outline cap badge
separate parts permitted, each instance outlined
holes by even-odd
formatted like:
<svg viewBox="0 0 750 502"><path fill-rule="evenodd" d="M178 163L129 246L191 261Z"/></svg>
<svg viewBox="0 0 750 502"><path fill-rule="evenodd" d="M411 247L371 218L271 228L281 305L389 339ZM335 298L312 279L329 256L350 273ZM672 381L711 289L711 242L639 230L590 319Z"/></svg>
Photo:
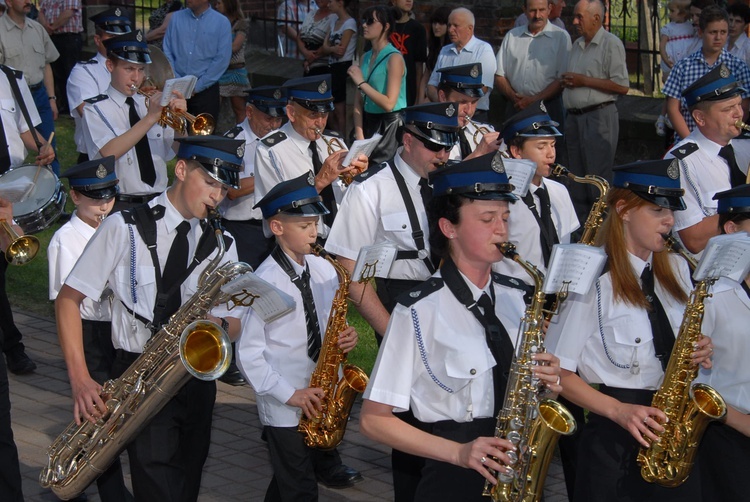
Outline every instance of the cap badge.
<svg viewBox="0 0 750 502"><path fill-rule="evenodd" d="M547 113L547 110L543 102L540 102L540 103L539 107L542 112Z"/></svg>
<svg viewBox="0 0 750 502"><path fill-rule="evenodd" d="M501 153L498 150L498 153L494 156L492 160L491 165L492 170L498 173L504 173L505 171Z"/></svg>
<svg viewBox="0 0 750 502"><path fill-rule="evenodd" d="M281 99L282 94L281 89L276 89L273 94L274 99L278 99L277 100Z"/></svg>
<svg viewBox="0 0 750 502"><path fill-rule="evenodd" d="M236 152L237 156L241 158L244 156L245 150L245 145L246 144L242 143L237 148Z"/></svg>
<svg viewBox="0 0 750 502"><path fill-rule="evenodd" d="M323 80L318 87L318 91L320 94L324 94L326 93L328 89L328 85L326 80Z"/></svg>
<svg viewBox="0 0 750 502"><path fill-rule="evenodd" d="M445 112L446 116L450 118L451 117L455 114L455 108L452 103L445 109Z"/></svg>
<svg viewBox="0 0 750 502"><path fill-rule="evenodd" d="M667 169L667 174L669 178L673 180L677 180L679 177L679 169L677 163L678 162L671 162Z"/></svg>
<svg viewBox="0 0 750 502"><path fill-rule="evenodd" d="M142 42L143 40L142 32L139 30L136 35L136 39L138 42Z"/></svg>
<svg viewBox="0 0 750 502"><path fill-rule="evenodd" d="M309 171L307 181L309 185L314 186L315 184L315 177L312 171Z"/></svg>
<svg viewBox="0 0 750 502"><path fill-rule="evenodd" d="M119 17L121 16L121 12L120 8L116 8L115 13L115 15Z"/></svg>
<svg viewBox="0 0 750 502"><path fill-rule="evenodd" d="M477 65L475 65L471 68L470 72L470 76L473 78L477 78L479 75L479 69Z"/></svg>
<svg viewBox="0 0 750 502"><path fill-rule="evenodd" d="M728 78L730 74L730 72L728 68L724 65L722 64L719 71L721 77L724 78Z"/></svg>
<svg viewBox="0 0 750 502"><path fill-rule="evenodd" d="M104 179L107 175L107 170L105 166L101 164L97 167L95 174L98 179Z"/></svg>

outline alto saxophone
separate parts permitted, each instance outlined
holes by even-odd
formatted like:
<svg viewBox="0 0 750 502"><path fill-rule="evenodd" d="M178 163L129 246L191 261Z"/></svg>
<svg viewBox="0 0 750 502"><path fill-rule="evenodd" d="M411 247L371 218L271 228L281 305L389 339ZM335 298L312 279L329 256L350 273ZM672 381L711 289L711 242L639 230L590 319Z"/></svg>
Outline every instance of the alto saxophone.
<svg viewBox="0 0 750 502"><path fill-rule="evenodd" d="M498 414L495 436L507 439L517 447L516 452L505 452L511 458L510 473L498 472L496 476L498 483L493 486L487 481L482 495L491 497L495 501L518 501L528 502L537 501L541 498L549 463L560 435L570 435L576 431L576 423L571 413L556 400L541 398L545 391L542 384L532 373L535 362L532 358L533 354L545 353L543 330L545 294L542 289L544 276L535 266L521 259L512 243L502 243L499 247L504 256L514 260L533 278L535 285L534 295L526 309L519 332L521 337L517 345L511 366L503 406Z"/></svg>
<svg viewBox="0 0 750 502"><path fill-rule="evenodd" d="M691 357L695 344L701 337L701 327L703 319L705 298L711 296L708 291L716 278L707 278L696 283L685 309L682 322L666 369L663 381L652 400L652 406L663 411L667 417L667 423L661 425L665 428L658 443L652 443L649 448L641 447L637 459L643 479L667 487L681 486L689 476L700 441L710 421L724 419L728 408L721 395L710 386L702 383L692 384L698 372L698 366L692 364ZM690 263L692 258L681 247L675 250L683 255Z"/></svg>
<svg viewBox="0 0 750 502"><path fill-rule="evenodd" d="M584 224L584 230L579 243L587 245L593 245L598 230L602 225L607 208L606 198L610 185L604 178L595 175L577 176L573 174L565 167L559 164L553 164L551 176L560 177L565 176L577 183L588 184L594 185L599 191L599 196L592 207Z"/></svg>
<svg viewBox="0 0 750 502"><path fill-rule="evenodd" d="M312 448L327 450L335 448L343 439L350 412L357 394L364 392L369 380L367 374L359 367L349 364L343 364L343 376L339 381L339 369L346 360L346 356L337 345L339 335L347 326L348 297L351 280L347 270L318 244L311 245L314 254L325 258L335 269L338 275L340 284L333 301L318 361L310 379L309 387L320 388L325 392L322 402L322 412L315 419L309 419L303 414L297 429L305 435L305 444Z"/></svg>
<svg viewBox="0 0 750 502"><path fill-rule="evenodd" d="M86 421L79 425L73 420L47 450L48 463L40 473L39 482L42 487L49 488L61 499L67 500L75 497L104 472L141 430L166 404L192 376L205 380L212 380L221 376L231 362L231 343L227 334L215 323L203 320L210 309L219 304L232 301L235 305L248 305L240 292L233 294L231 281L253 270L250 266L242 262L228 263L217 269L225 251L221 230L218 226L217 212L210 216L218 244L218 254L208 265L199 281L199 288L187 302L170 318L169 322L146 343L143 352L119 378L105 382L101 396L107 407L106 413L94 423Z"/></svg>

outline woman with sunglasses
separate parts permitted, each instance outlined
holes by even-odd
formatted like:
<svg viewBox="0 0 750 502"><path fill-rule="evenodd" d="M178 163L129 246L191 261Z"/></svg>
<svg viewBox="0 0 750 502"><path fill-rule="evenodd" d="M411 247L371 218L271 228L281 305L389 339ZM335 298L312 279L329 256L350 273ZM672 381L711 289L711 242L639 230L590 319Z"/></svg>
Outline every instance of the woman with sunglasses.
<svg viewBox="0 0 750 502"><path fill-rule="evenodd" d="M390 43L389 38L395 24L395 13L392 7L380 5L365 9L362 16L363 38L371 43L372 48L362 56L361 67L355 64L349 67L348 74L360 92L356 93L353 111L355 139L371 138L376 132L383 136L374 152L370 156L370 166L377 165L392 158L398 145L397 130L400 124L401 110L406 107L406 72L404 59L398 50Z"/></svg>
<svg viewBox="0 0 750 502"><path fill-rule="evenodd" d="M640 162L615 168L612 186L607 197L609 212L597 236L597 243L603 246L608 256L607 270L585 295L572 294L563 302L561 314L553 319L546 336L547 349L559 357L562 370L562 396L589 411L586 423L578 423L581 428L573 502L615 499L619 501L681 501L700 500L699 475L695 470L684 484L674 489L644 481L636 459L639 449L659 440L665 442L671 438L661 437L667 417L663 411L651 406L654 391L660 387L676 334L679 330L691 285L688 267L684 258L667 252L663 235L669 234L674 224L673 210L684 210L678 162L672 159ZM691 354L692 363L710 367L711 340L704 336Z"/></svg>
<svg viewBox="0 0 750 502"><path fill-rule="evenodd" d="M431 278L400 298L394 310L365 395L360 420L362 433L393 448L426 458L413 501L484 501L482 494L485 481L497 482L490 469L504 472L511 461L505 451L515 449L509 441L494 436L497 413L503 402L516 332L524 309L524 290L491 271L492 264L504 258L497 245L507 242L509 203L516 200L507 176L492 154L447 166L430 174L434 194L427 208L432 251L442 255L443 265ZM551 354L537 354L534 374L554 392L559 392L559 361ZM393 412L412 410L417 426L397 419Z"/></svg>

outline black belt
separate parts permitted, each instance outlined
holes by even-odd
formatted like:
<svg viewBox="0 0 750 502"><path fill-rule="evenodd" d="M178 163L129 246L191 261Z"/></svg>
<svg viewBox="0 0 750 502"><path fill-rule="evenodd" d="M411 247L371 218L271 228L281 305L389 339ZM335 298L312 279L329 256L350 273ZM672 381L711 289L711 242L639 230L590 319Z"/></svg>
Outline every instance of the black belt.
<svg viewBox="0 0 750 502"><path fill-rule="evenodd" d="M159 193L151 193L153 194L136 195L122 194L118 194L115 199L120 202L136 204L141 204L146 203L150 201L159 195Z"/></svg>
<svg viewBox="0 0 750 502"><path fill-rule="evenodd" d="M639 404L644 405L650 405L655 392L654 390L636 389L631 389L610 387L600 383L598 387L599 392L625 403Z"/></svg>
<svg viewBox="0 0 750 502"><path fill-rule="evenodd" d="M568 114L577 115L582 115L594 111L604 108L615 103L613 101L606 102L581 108L570 108L566 110Z"/></svg>
<svg viewBox="0 0 750 502"><path fill-rule="evenodd" d="M31 91L36 91L40 89L43 85L44 83L45 82L41 81L39 83L31 85L28 86Z"/></svg>

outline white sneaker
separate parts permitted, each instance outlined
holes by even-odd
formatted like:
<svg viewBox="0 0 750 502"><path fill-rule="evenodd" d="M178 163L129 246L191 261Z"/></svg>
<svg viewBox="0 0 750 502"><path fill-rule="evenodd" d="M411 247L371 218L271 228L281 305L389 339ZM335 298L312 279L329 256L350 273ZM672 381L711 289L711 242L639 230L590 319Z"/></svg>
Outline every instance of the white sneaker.
<svg viewBox="0 0 750 502"><path fill-rule="evenodd" d="M660 115L657 120L655 124L656 132L658 136L662 137L666 136L666 132L665 117L664 115Z"/></svg>

